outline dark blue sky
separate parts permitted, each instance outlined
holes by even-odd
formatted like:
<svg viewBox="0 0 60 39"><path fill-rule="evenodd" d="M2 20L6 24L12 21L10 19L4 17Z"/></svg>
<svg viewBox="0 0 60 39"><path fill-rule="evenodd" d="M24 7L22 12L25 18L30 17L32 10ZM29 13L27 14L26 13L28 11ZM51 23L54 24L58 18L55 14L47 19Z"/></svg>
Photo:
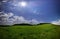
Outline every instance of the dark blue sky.
<svg viewBox="0 0 60 39"><path fill-rule="evenodd" d="M38 21L51 22L51 21L60 19L60 4L59 0L24 0L28 3L27 6L23 8L24 7L17 6L13 6L16 4L21 1L17 0L18 1L14 2L11 0L7 2L1 2L2 4L0 7L1 7L0 11L3 11L7 13L10 12L14 13L16 15L25 17L27 19L33 19L33 18L38 20ZM11 1L11 2L10 3L10 1Z"/></svg>

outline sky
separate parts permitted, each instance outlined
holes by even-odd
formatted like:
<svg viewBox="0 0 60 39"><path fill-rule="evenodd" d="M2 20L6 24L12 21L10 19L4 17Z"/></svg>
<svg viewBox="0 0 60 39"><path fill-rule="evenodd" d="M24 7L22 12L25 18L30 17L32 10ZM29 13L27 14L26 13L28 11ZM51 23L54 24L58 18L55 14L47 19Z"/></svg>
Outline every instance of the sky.
<svg viewBox="0 0 60 39"><path fill-rule="evenodd" d="M4 16L6 16L7 15L7 17L5 18L12 19L12 18L16 18L14 20L18 18L20 18L21 20L18 20L23 22L24 20L28 23L27 21L29 21L31 23L32 22L33 24L36 24L36 23L47 22L50 23L51 21L60 20L60 3L59 0L0 0L0 7L1 7L0 10L1 13L4 13ZM21 2L26 2L26 6L22 6L19 3L21 3ZM2 18L3 16L0 16L1 17L0 19L4 19ZM2 24L2 21L0 20ZM18 21L17 22L19 23ZM11 15L9 16L9 15ZM35 22L37 22L35 23ZM22 20L23 20L23 21ZM4 23L3 23L4 24ZM7 24L7 23L6 24Z"/></svg>

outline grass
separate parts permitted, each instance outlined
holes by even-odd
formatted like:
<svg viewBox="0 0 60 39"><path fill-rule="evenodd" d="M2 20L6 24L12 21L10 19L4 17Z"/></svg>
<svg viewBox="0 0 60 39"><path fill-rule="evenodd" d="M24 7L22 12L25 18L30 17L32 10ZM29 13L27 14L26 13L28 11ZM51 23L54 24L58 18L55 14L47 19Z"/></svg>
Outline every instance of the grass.
<svg viewBox="0 0 60 39"><path fill-rule="evenodd" d="M26 26L22 25L16 25L8 27L0 27L0 39L60 39L59 35L60 37L60 26L55 25L57 26L50 24L44 24L42 25L36 25L32 26L24 25Z"/></svg>

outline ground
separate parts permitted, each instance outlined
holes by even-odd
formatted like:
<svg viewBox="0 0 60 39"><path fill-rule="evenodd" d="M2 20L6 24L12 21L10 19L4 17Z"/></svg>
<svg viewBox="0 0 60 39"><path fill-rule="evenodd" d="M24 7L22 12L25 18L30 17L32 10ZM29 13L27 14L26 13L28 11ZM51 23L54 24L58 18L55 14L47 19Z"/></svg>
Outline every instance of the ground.
<svg viewBox="0 0 60 39"><path fill-rule="evenodd" d="M32 25L34 26L30 25L17 25L6 27L0 27L0 39L60 39L59 35L60 37L60 26L49 24L43 24L41 25Z"/></svg>

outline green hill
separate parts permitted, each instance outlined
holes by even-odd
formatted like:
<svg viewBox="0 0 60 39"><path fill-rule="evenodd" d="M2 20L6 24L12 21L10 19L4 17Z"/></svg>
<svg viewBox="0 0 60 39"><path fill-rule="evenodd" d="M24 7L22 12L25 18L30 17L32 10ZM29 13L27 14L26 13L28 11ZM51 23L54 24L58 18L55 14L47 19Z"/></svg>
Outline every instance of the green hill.
<svg viewBox="0 0 60 39"><path fill-rule="evenodd" d="M41 24L37 25L32 25L34 26L26 25L16 25L8 27L2 27L1 25L0 30L0 39L60 39L60 26L56 25L57 26L50 24L45 24L39 25Z"/></svg>

